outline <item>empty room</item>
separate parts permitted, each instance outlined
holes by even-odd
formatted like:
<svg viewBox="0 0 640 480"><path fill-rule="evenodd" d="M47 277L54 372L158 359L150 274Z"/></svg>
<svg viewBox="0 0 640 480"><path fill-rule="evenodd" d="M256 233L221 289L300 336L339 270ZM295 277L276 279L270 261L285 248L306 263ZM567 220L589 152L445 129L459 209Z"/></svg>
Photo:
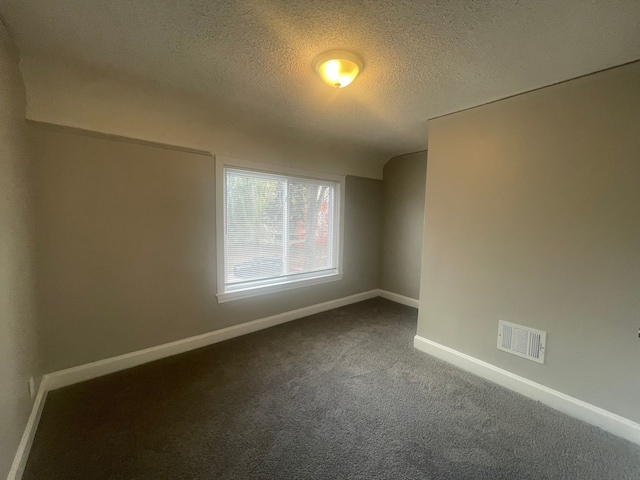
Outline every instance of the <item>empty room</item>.
<svg viewBox="0 0 640 480"><path fill-rule="evenodd" d="M496 1L325 0L0 0L0 480L276 479L506 479L640 480L640 3L636 0Z"/></svg>

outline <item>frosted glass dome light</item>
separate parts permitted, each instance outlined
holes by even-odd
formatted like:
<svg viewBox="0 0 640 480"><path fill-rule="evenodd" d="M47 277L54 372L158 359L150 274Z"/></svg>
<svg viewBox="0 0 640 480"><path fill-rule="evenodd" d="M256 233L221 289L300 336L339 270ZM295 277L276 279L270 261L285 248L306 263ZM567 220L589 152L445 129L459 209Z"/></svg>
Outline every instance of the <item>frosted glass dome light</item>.
<svg viewBox="0 0 640 480"><path fill-rule="evenodd" d="M332 51L321 55L315 59L314 63L315 69L319 76L329 85L336 88L343 88L350 84L363 69L363 62L360 57L350 52L344 51Z"/></svg>

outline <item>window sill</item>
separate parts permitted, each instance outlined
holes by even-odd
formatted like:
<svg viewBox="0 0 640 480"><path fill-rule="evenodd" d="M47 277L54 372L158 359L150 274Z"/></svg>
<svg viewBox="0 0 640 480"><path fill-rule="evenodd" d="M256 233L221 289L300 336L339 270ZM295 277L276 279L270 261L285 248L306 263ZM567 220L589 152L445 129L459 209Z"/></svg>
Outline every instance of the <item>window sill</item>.
<svg viewBox="0 0 640 480"><path fill-rule="evenodd" d="M301 280L286 281L281 283L264 286L253 287L239 290L221 293L216 294L218 303L224 303L237 300L294 289L314 285L341 280L344 275L341 273L332 273L324 276Z"/></svg>

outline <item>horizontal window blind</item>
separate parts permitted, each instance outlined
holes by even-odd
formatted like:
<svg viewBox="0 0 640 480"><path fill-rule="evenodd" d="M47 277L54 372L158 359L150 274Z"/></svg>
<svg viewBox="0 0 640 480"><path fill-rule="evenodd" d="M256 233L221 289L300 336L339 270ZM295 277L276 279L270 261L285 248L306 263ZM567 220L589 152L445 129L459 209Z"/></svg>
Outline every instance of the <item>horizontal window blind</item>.
<svg viewBox="0 0 640 480"><path fill-rule="evenodd" d="M337 203L335 182L296 177L228 167L224 167L224 270L225 292L315 277L335 273L337 266Z"/></svg>

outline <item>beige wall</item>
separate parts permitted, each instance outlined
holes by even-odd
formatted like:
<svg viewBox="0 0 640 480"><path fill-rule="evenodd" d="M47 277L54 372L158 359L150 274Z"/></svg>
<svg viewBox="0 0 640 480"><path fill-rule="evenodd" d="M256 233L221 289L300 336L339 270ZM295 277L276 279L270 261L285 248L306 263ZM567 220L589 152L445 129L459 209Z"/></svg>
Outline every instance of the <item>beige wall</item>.
<svg viewBox="0 0 640 480"><path fill-rule="evenodd" d="M419 297L424 211L425 184L427 165L427 151L393 157L383 168L383 248L381 282L381 289L416 299Z"/></svg>
<svg viewBox="0 0 640 480"><path fill-rule="evenodd" d="M214 163L212 157L79 134L68 129L52 129L31 123L30 136L34 146L38 189L39 256L38 261L44 329L46 371L53 371L176 340L287 311L377 288L379 280L382 181L350 176L346 180L344 278L340 281L220 304L216 300Z"/></svg>
<svg viewBox="0 0 640 480"><path fill-rule="evenodd" d="M31 409L31 402L28 391L27 382L30 376L38 376L37 333L34 294L34 278L32 265L33 245L31 204L30 166L25 139L25 92L12 43L0 20L0 478L6 478Z"/></svg>
<svg viewBox="0 0 640 480"><path fill-rule="evenodd" d="M635 63L429 122L429 161L427 179L423 261L418 334L439 343L638 422L640 418L640 220L640 63ZM548 331L546 365L540 365L496 350L497 327L499 318Z"/></svg>

